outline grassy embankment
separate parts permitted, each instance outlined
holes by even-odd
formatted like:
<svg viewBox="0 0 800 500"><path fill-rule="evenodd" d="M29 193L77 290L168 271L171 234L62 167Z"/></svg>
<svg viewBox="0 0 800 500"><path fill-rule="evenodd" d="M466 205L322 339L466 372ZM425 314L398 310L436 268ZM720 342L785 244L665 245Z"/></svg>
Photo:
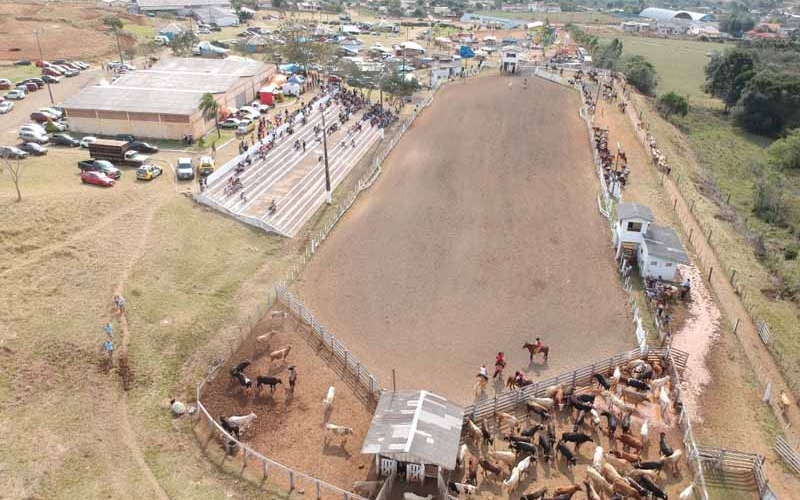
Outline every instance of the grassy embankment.
<svg viewBox="0 0 800 500"><path fill-rule="evenodd" d="M765 223L754 216L754 184L761 173L752 166L766 160L765 150L771 140L747 133L735 126L729 116L723 115L720 102L702 93L703 69L707 61L706 52L723 49L722 45L715 43L632 37L621 37L624 53L639 54L648 58L655 66L661 79L657 93L675 91L689 96L691 107L687 117L673 117L670 124L651 112L646 112L645 121L660 141L659 146L669 157L675 174L693 182L680 182L686 199L696 200L695 213L705 229L713 231L713 244L729 275L736 269L735 283L743 292L744 301L751 313L767 322L775 341L774 352L795 392L800 388L800 325L797 321L798 309L796 302L775 297L779 288L773 271L778 270L787 279L798 279L800 272L797 261L788 261L783 258L783 249L797 244L797 237L790 230ZM796 182L788 182L785 186L788 191L789 209L795 214L799 208L800 185ZM755 250L762 242L768 256L757 256ZM792 181L799 177L797 172L783 172Z"/></svg>

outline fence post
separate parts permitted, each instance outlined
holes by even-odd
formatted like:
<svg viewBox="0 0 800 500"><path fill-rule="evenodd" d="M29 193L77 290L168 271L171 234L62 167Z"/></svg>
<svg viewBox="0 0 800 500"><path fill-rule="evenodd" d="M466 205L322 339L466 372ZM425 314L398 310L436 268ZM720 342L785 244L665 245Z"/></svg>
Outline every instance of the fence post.
<svg viewBox="0 0 800 500"><path fill-rule="evenodd" d="M293 470L289 470L290 487L290 491L292 491L295 489L294 472Z"/></svg>
<svg viewBox="0 0 800 500"><path fill-rule="evenodd" d="M316 494L316 500L320 500L321 496L320 491L320 485L319 481L317 481L315 482Z"/></svg>
<svg viewBox="0 0 800 500"><path fill-rule="evenodd" d="M263 462L263 479L265 480L267 479L269 474L268 471L268 463L265 459Z"/></svg>

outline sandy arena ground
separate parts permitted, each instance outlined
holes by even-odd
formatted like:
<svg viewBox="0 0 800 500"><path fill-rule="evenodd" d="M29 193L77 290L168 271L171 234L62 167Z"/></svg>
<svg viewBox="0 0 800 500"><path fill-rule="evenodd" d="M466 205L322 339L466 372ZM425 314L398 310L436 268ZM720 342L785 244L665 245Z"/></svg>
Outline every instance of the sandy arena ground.
<svg viewBox="0 0 800 500"><path fill-rule="evenodd" d="M354 481L366 479L373 463L370 457L361 454L360 450L373 416L346 384L307 343L303 337L296 333L296 322L289 318L283 327L276 321L265 318L259 325L256 333L246 340L230 360L204 388L202 400L215 420L220 416L243 415L253 412L257 415L254 426L244 435L245 442L272 460L340 487L349 491ZM326 422L353 428L355 433L344 440L339 437L325 437L325 414L322 403L331 384L335 387L334 408ZM253 380L254 388L245 391L228 375L231 367L246 359L253 363L244 371ZM267 385L259 392L255 390L256 375L267 375L280 378L282 382L271 396ZM286 362L270 361L269 352L288 345L293 346ZM288 389L288 368L296 364L298 372L297 386L293 395ZM279 331L267 347L255 338L274 328ZM273 479L278 485L287 480L286 475L274 473ZM260 472L260 465L254 461L249 466ZM298 485L298 489L310 489L311 485Z"/></svg>
<svg viewBox="0 0 800 500"><path fill-rule="evenodd" d="M549 376L633 347L633 332L610 250L610 234L596 207L597 182L594 177L585 127L577 114L578 93L532 77L524 89L522 78L493 76L455 84L438 93L432 106L420 116L385 164L383 176L350 211L300 277L300 295L315 316L336 335L389 387L392 368L396 368L398 388L427 388L463 403L471 401L473 377L482 363L490 368L497 350L506 351L510 372L521 368L534 378ZM550 364L530 363L522 344L539 336L551 347Z"/></svg>

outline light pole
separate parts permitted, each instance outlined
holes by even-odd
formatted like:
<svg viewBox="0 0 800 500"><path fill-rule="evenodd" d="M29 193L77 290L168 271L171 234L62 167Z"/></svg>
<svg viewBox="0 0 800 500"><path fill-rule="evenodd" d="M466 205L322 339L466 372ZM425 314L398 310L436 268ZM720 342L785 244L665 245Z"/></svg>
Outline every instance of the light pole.
<svg viewBox="0 0 800 500"><path fill-rule="evenodd" d="M322 117L323 139L323 150L325 174L326 196L326 201L328 205L332 205L332 197L329 167L327 144L327 133L325 121L325 113L324 104L320 104Z"/></svg>
<svg viewBox="0 0 800 500"><path fill-rule="evenodd" d="M39 33L36 29L33 32L36 38L38 48L40 55L40 61L44 61L43 51L42 50L39 37ZM46 81L46 83L48 90L50 100L52 105L55 104L52 92L49 81Z"/></svg>

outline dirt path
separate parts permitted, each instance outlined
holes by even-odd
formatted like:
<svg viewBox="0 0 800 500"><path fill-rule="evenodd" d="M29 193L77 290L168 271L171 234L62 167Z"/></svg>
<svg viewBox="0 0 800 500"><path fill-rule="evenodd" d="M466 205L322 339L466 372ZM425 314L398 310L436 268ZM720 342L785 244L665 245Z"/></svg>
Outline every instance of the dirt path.
<svg viewBox="0 0 800 500"><path fill-rule="evenodd" d="M710 290L719 312L711 310L694 312L684 333L690 336L702 335L708 337L701 340L686 337L676 340L693 356L707 356L696 370L710 370L711 380L703 387L705 380L688 380L693 398L700 408L695 414L705 424L695 427L698 438L703 445L725 447L763 455L774 464L766 469L777 495L791 497L792 486L797 480L785 472L772 448L775 430L768 410L760 400L764 389L757 379L754 370L773 381L773 396L781 389L787 389L775 363L760 341L756 329L723 273L716 257L705 239L697 236L703 233L671 178L666 178L662 186L659 173L652 168L647 154L630 122L612 106L603 103L598 114L598 124L610 127L612 140L620 142L626 151L632 171L630 187L624 192L624 199L650 205L658 221L683 231L682 239L686 245L689 233L693 234L694 260L702 262L704 284L708 283L708 268L713 267ZM709 320L705 327L689 329L694 319L701 321ZM721 317L716 326L711 320L720 312L731 327L727 327ZM797 408L790 409L790 421L798 422ZM730 334L737 317L740 321L736 337ZM730 439L733 428L737 434L735 440ZM677 199L677 214L672 208ZM794 429L789 429L790 435L797 433Z"/></svg>
<svg viewBox="0 0 800 500"><path fill-rule="evenodd" d="M123 441L130 451L156 496L160 500L169 500L169 497L163 489L147 463L131 426L128 413L128 389L132 375L131 368L128 364L128 348L130 339L127 318L124 309L117 316L121 340L119 346L116 350L120 373L122 377L124 386L119 403L115 406L118 421L122 432ZM127 263L114 290L114 295L124 296L124 288L134 267L144 254L150 233L153 220L160 205L156 202L151 202L148 206L143 223L143 230L138 242L136 242L136 250Z"/></svg>

